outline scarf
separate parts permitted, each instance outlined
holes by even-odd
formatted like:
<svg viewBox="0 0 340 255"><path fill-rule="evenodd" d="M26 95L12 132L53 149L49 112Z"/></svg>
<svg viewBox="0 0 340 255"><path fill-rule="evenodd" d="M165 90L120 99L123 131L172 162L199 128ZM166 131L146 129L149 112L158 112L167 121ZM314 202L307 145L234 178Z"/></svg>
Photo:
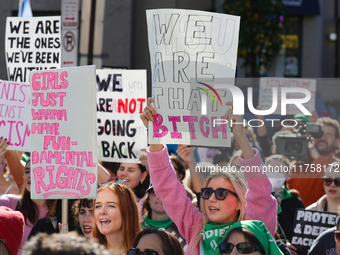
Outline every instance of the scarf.
<svg viewBox="0 0 340 255"><path fill-rule="evenodd" d="M142 224L142 229L149 228L154 228L159 229L161 228L166 229L173 224L173 222L170 218L163 220L152 220L147 217L146 216Z"/></svg>
<svg viewBox="0 0 340 255"><path fill-rule="evenodd" d="M233 222L225 224L217 225L216 225L211 222L205 223L205 227L201 233L202 237L202 239L200 245L200 254L219 255L219 249L217 248L220 243L222 243L225 238L226 235L230 228L233 224Z"/></svg>

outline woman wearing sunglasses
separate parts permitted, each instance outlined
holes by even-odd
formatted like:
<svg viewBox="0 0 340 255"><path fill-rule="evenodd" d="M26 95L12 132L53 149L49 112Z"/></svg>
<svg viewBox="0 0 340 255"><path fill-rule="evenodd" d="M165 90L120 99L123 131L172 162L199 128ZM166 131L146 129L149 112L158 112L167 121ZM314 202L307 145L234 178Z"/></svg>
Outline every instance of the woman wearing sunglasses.
<svg viewBox="0 0 340 255"><path fill-rule="evenodd" d="M130 189L123 184L119 183L111 183L100 185L97 198L93 203L94 220L95 224L93 230L93 237L98 239L99 243L104 245L107 249L111 250L112 254L126 254L127 250L133 247L133 241L136 235L141 228L138 209L134 194Z"/></svg>
<svg viewBox="0 0 340 255"><path fill-rule="evenodd" d="M184 255L182 247L178 240L172 235L168 233L163 229L152 229L144 229L139 232L136 237L133 244L133 248L129 249L127 255Z"/></svg>
<svg viewBox="0 0 340 255"><path fill-rule="evenodd" d="M340 203L340 162L336 161L332 163L327 167L325 174L323 178L324 189L326 194L323 196L316 202L307 207L306 210L312 210L329 212L334 213L338 213L338 209L337 208Z"/></svg>
<svg viewBox="0 0 340 255"><path fill-rule="evenodd" d="M259 221L241 221L235 223L230 229L224 241L218 246L220 254L240 254L263 255L283 255L282 251L279 249L264 223Z"/></svg>
<svg viewBox="0 0 340 255"><path fill-rule="evenodd" d="M223 241L226 233L234 222L247 219L254 220L261 220L267 225L272 235L274 235L276 228L276 212L277 206L275 198L271 197L271 185L265 174L261 172L261 165L263 165L259 152L252 149L247 138L244 133L242 124L233 126L233 133L239 144L243 153L240 158L241 165L246 169L257 169L260 171L256 173L245 172L246 180L241 172L219 172L206 180L205 188L201 190L202 204L202 213L197 210L192 204L190 199L187 198L185 190L177 178L168 156L166 146L158 144L151 144L147 151L151 180L156 193L163 203L164 209L177 226L181 235L185 238L189 246L186 254L218 254L217 246ZM148 103L140 117L147 128L148 121L154 122L153 115L157 114L156 110L150 105L153 99L149 97ZM243 116L233 114L232 110L228 110L225 118L229 121L242 123ZM247 191L247 181L249 191Z"/></svg>

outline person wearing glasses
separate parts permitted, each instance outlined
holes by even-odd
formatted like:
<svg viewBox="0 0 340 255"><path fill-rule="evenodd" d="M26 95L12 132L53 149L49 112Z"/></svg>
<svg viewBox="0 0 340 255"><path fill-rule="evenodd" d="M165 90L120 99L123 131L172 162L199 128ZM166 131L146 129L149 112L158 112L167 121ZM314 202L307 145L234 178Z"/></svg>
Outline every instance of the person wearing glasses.
<svg viewBox="0 0 340 255"><path fill-rule="evenodd" d="M276 244L274 239L263 222L259 221L239 221L234 224L230 229L224 241L218 246L220 254L240 254L263 255L282 255L284 254L279 248Z"/></svg>
<svg viewBox="0 0 340 255"><path fill-rule="evenodd" d="M99 243L103 245L114 254L118 255L121 254L126 254L127 250L133 247L133 241L138 232L141 228L137 204L134 193L122 182L126 181L119 181L115 183L111 182L101 184L98 190L97 199L94 200L93 205L94 222L93 237L97 239Z"/></svg>
<svg viewBox="0 0 340 255"><path fill-rule="evenodd" d="M340 205L340 161L336 161L328 165L324 177L322 178L325 192L326 194L323 196L316 202L307 207L306 210L312 210L329 212L333 213L337 213L338 211L338 205Z"/></svg>
<svg viewBox="0 0 340 255"><path fill-rule="evenodd" d="M151 144L147 150L149 167L152 182L155 192L162 202L165 210L169 216L174 222L178 228L180 233L186 240L189 245L186 254L207 254L211 255L218 254L218 245L223 242L225 236L228 230L235 222L247 219L252 220L261 220L266 224L271 234L274 235L276 229L277 217L276 219L277 205L275 198L271 196L271 185L265 174L261 171L263 164L259 152L251 147L247 138L244 133L242 124L233 126L233 133L239 144L243 153L240 158L241 165L245 169L257 168L259 171L255 173L247 172L242 173L229 171L225 172L217 172L208 178L203 189L201 190L202 206L202 213L196 209L187 196L185 190L182 185L178 180L175 172L170 162L166 146L161 144ZM154 122L153 115L157 115L157 111L150 105L153 99L149 97L148 104L141 115L141 119L147 128L148 121ZM242 123L243 116L233 114L232 110L227 111L225 118L230 123L231 119L235 123ZM231 105L230 101L227 105Z"/></svg>
<svg viewBox="0 0 340 255"><path fill-rule="evenodd" d="M139 232L136 237L133 244L134 248L128 249L127 255L185 255L181 245L177 239L172 235L168 233L163 229L159 229L147 228L149 229L144 229Z"/></svg>

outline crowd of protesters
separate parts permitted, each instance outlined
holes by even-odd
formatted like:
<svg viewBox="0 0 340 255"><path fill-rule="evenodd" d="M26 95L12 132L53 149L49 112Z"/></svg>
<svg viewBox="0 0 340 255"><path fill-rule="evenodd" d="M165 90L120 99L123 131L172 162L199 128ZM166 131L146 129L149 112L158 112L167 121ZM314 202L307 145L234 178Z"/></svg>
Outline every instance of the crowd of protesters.
<svg viewBox="0 0 340 255"><path fill-rule="evenodd" d="M278 148L276 137L294 133L293 128L277 128L277 133L270 137L265 125L254 130L250 126L234 125L232 129L232 148L205 149L212 157L201 160L198 155L198 149L188 145L168 146L164 144L150 144L145 155L140 157L141 164L133 163L113 163L101 162L98 166L98 193L96 199L69 200L69 230L74 232L67 235L59 233L61 218L61 200L31 199L31 163L28 152L22 153L7 150L8 143L6 139L0 137L0 254L127 254L131 255L206 254L264 254L268 255L285 254L300 254L298 249L292 244L295 212L300 208L337 214L340 203L340 172L333 169L340 169L339 153L340 129L339 122L328 117L315 117L315 112L312 117L300 116L300 121L314 123L321 126L322 132L319 138L309 139L308 147L309 155L305 158L288 158L281 154L277 154ZM310 247L309 254L340 254L340 230L338 221L337 225L321 234ZM153 99L149 98L148 103L140 116L146 128L154 122L154 116L158 113L152 106ZM261 170L264 167L275 169L284 168L290 171L254 172L241 171L242 167L255 167ZM226 113L225 118L236 123L243 123L243 116L234 114L230 108ZM196 171L207 166L214 167L223 166L237 171ZM308 165L317 165L324 171L309 171ZM257 116L260 120L264 116Z"/></svg>

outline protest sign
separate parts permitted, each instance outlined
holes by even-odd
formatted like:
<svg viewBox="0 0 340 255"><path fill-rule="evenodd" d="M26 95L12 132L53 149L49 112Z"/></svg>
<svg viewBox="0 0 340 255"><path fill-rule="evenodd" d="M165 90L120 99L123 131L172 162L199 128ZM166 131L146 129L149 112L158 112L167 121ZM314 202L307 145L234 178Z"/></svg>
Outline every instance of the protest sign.
<svg viewBox="0 0 340 255"><path fill-rule="evenodd" d="M99 159L104 161L117 162L138 162L141 155L141 149L147 149L147 133L142 121L139 116L146 105L146 70L96 70L97 92L97 109L98 141Z"/></svg>
<svg viewBox="0 0 340 255"><path fill-rule="evenodd" d="M37 199L95 198L97 193L97 175L96 116L95 66L86 66L35 72L30 72L31 94L31 135L32 139L31 166L31 197Z"/></svg>
<svg viewBox="0 0 340 255"><path fill-rule="evenodd" d="M294 224L293 229L294 227L294 233L292 239L290 243L298 249L298 254L305 255L307 254L309 249L316 238L326 230L335 226L339 216L337 214L318 211L312 211L301 209L297 209L295 215Z"/></svg>
<svg viewBox="0 0 340 255"><path fill-rule="evenodd" d="M0 136L6 138L9 143L8 150L31 151L30 130L30 86L28 83L24 83L5 81L0 81Z"/></svg>
<svg viewBox="0 0 340 255"><path fill-rule="evenodd" d="M209 146L230 146L230 130L227 125L214 122L223 118L228 109L224 104L232 99L230 92L219 85L226 83L234 85L236 65L240 17L231 15L189 10L169 9L147 10L148 37L152 75L152 95L154 99L154 106L158 113L156 120L153 125L149 124L149 143L187 144Z"/></svg>
<svg viewBox="0 0 340 255"><path fill-rule="evenodd" d="M8 78L10 81L25 82L29 82L29 75L30 71L50 69L60 68L61 56L61 43L60 39L61 33L61 27L60 16L53 17L32 17L28 18L8 17L6 23L5 47L6 53L6 61Z"/></svg>
<svg viewBox="0 0 340 255"><path fill-rule="evenodd" d="M262 110L266 110L271 108L273 104L273 97L274 99L274 103L278 103L275 112L272 114L281 114L281 93L282 88L305 88L311 92L311 99L303 105L311 114L315 108L316 79L280 78L273 78L260 78L260 82L259 103ZM288 100L292 100L292 104L286 106L286 115L293 115L302 112L293 102L294 99L303 98L306 96L303 93L290 92L283 98L287 98ZM277 88L277 94L273 92L273 88ZM276 98L272 96L276 94Z"/></svg>

